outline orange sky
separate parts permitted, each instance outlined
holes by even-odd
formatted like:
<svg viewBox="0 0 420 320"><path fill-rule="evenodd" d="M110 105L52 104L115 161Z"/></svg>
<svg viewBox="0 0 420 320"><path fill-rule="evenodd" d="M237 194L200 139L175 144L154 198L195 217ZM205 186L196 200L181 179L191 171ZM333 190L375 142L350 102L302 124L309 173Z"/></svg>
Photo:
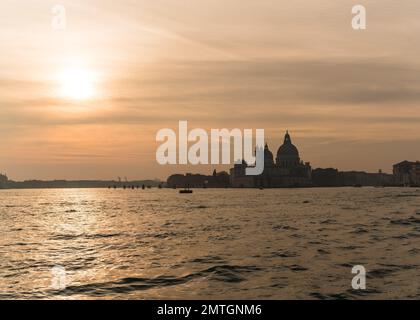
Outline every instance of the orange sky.
<svg viewBox="0 0 420 320"><path fill-rule="evenodd" d="M142 0L138 1L82 0L61 0L67 11L67 29L58 31L51 28L51 8L57 2L46 0L1 0L0 8L0 169L14 179L114 179L126 176L130 179L162 177L177 171L209 172L211 167L162 167L157 164L155 134L161 128L177 128L178 120L188 120L191 127L214 128L264 128L271 151L276 152L286 129L290 130L295 144L299 147L303 160L311 162L314 167L337 167L343 170L390 170L393 163L406 159L420 159L420 68L418 59L420 52L420 3L416 0L395 1L299 0L290 1L268 0ZM95 75L92 98L79 100L63 95L60 74L71 68L91 72ZM354 31L351 27L351 6L357 3L365 5L368 13L367 31Z"/></svg>

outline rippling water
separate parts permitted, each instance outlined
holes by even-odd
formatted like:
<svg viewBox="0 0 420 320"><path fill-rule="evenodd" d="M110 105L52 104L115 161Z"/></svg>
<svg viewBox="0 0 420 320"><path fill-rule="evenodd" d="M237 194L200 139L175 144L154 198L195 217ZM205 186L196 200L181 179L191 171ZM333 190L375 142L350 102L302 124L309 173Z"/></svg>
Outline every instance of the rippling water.
<svg viewBox="0 0 420 320"><path fill-rule="evenodd" d="M255 190L197 190L191 195L179 195L176 190L101 190L97 189L41 190L0 190L0 298L7 299L41 298L46 299L173 299L177 298L196 299L295 299L420 298L420 190L392 188L342 188L338 189ZM354 265L364 265L367 270L367 291L356 291L351 288L351 270ZM53 286L55 265L66 269L59 288Z"/></svg>

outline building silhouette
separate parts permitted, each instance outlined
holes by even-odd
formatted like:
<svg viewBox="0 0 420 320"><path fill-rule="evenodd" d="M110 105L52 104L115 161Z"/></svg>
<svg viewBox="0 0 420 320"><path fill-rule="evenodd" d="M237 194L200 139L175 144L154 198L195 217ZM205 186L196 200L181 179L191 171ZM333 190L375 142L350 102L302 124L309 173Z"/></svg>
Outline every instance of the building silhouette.
<svg viewBox="0 0 420 320"><path fill-rule="evenodd" d="M167 187L172 188L187 188L185 187L194 188L225 188L230 186L229 179L229 175L226 171L218 172L214 170L212 175L193 174L189 173L185 175L179 174L171 175L167 180Z"/></svg>
<svg viewBox="0 0 420 320"><path fill-rule="evenodd" d="M9 180L8 181L8 177L4 174L1 174L0 172L0 189L6 188Z"/></svg>
<svg viewBox="0 0 420 320"><path fill-rule="evenodd" d="M403 161L393 166L393 174L388 174L383 172L371 173L360 171L340 171L334 168L322 168L312 169L310 163L301 160L298 148L293 144L290 134L286 132L283 144L279 147L275 159L267 144L264 148L264 170L262 174L257 176L246 176L246 169L250 167L245 160L241 160L230 170L230 174L224 171L220 172L214 171L212 175L192 174L174 174L167 179L166 187L181 188L187 187L196 188L224 188L228 187L239 188L273 188L308 187L334 187L357 186L405 186L420 187L420 161ZM85 180L77 181L56 180L50 181L31 180L18 182L7 179L7 174L0 174L0 189L66 188L97 188L122 187L123 183L120 178L118 182L114 181ZM131 186L163 186L161 181L135 181L131 182Z"/></svg>
<svg viewBox="0 0 420 320"><path fill-rule="evenodd" d="M413 162L405 161L398 163L393 166L393 172L396 184L403 186L420 186L420 161Z"/></svg>
<svg viewBox="0 0 420 320"><path fill-rule="evenodd" d="M380 169L378 173L371 173L360 171L340 171L334 168L317 168L312 171L312 178L313 186L320 187L328 187L363 186L391 186L395 185L395 181L394 176L390 174L383 173Z"/></svg>
<svg viewBox="0 0 420 320"><path fill-rule="evenodd" d="M293 187L306 187L312 185L311 174L312 170L309 162L304 163L300 158L299 152L297 148L292 142L289 132L286 132L283 143L279 148L276 155L276 160L274 163L274 156L266 143L264 150L264 170L262 174L258 176L246 176L246 169L249 165L243 160L235 165L230 171L230 181L232 187L254 188L257 187L270 188Z"/></svg>

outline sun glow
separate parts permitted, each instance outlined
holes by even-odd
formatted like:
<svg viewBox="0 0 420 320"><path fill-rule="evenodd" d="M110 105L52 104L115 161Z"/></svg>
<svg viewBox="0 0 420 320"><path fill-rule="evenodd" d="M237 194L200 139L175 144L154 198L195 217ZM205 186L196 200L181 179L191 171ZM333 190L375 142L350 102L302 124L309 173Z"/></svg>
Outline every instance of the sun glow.
<svg viewBox="0 0 420 320"><path fill-rule="evenodd" d="M74 68L70 69L66 69L61 72L59 79L61 87L60 90L60 95L63 97L74 100L86 100L91 98L95 96L95 87L96 77L94 73L88 70L84 69L79 69Z"/></svg>

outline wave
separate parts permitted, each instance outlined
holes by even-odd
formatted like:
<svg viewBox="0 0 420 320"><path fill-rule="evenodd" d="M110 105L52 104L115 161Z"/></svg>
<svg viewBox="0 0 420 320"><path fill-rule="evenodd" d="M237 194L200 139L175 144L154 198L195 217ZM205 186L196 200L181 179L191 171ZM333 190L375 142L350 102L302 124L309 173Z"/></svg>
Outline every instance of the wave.
<svg viewBox="0 0 420 320"><path fill-rule="evenodd" d="M391 220L390 222L391 224L402 225L411 225L420 224L420 219L417 218L413 216L409 217L411 218L405 219Z"/></svg>
<svg viewBox="0 0 420 320"><path fill-rule="evenodd" d="M66 296L78 294L82 294L90 296L107 296L111 294L116 294L147 290L164 287L171 286L181 285L200 278L205 278L210 281L217 281L231 283L238 283L246 280L248 274L263 270L255 266L243 266L221 265L217 265L209 268L180 277L162 275L152 278L133 277L123 278L115 281L80 285L72 285L61 291L51 290L48 292L50 296L62 295Z"/></svg>
<svg viewBox="0 0 420 320"><path fill-rule="evenodd" d="M58 234L51 237L50 236L50 240L72 240L80 238L91 239L98 239L103 238L118 237L123 236L126 234L120 233L113 233L107 234L103 233L93 234L87 234L83 233L81 234Z"/></svg>
<svg viewBox="0 0 420 320"><path fill-rule="evenodd" d="M273 252L272 255L274 257L289 258L298 257L299 255L295 252L287 251L283 251L285 252Z"/></svg>

